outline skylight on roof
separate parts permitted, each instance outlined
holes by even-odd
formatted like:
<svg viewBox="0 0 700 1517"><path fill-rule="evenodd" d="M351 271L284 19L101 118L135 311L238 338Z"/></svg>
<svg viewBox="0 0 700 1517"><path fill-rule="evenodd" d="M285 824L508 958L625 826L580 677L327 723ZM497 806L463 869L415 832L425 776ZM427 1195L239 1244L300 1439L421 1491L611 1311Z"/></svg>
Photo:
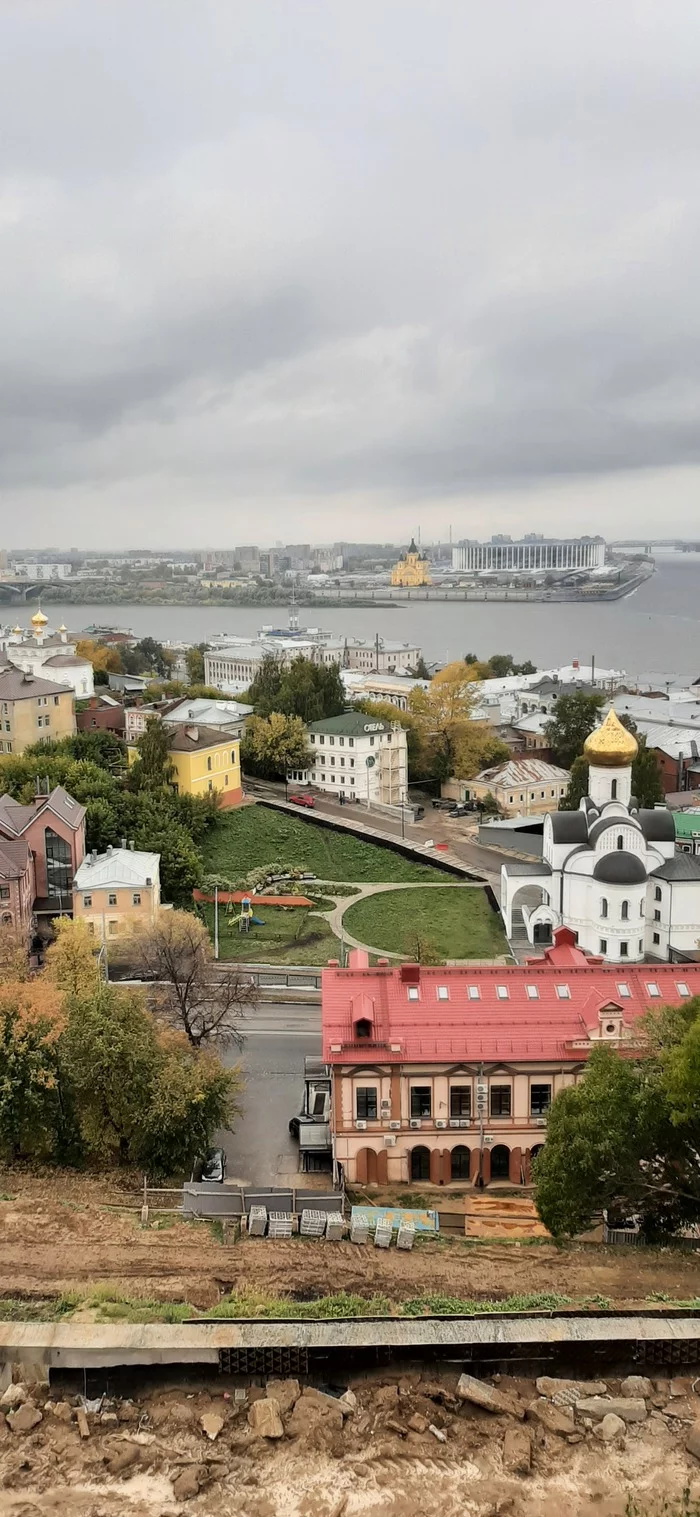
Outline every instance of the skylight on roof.
<svg viewBox="0 0 700 1517"><path fill-rule="evenodd" d="M508 999L509 995L507 986L501 985L496 985L496 994L497 998L502 999Z"/></svg>
<svg viewBox="0 0 700 1517"><path fill-rule="evenodd" d="M469 985L467 989L468 989L468 999L475 1000L480 998L480 990L478 986L474 985Z"/></svg>
<svg viewBox="0 0 700 1517"><path fill-rule="evenodd" d="M447 986L439 985L436 989L437 1000L445 1001L449 999L449 991Z"/></svg>
<svg viewBox="0 0 700 1517"><path fill-rule="evenodd" d="M570 988L568 984L562 984L564 983L555 985L556 994L559 999L570 999Z"/></svg>
<svg viewBox="0 0 700 1517"><path fill-rule="evenodd" d="M682 997L690 997L690 989L686 982L676 982L676 987L678 994Z"/></svg>
<svg viewBox="0 0 700 1517"><path fill-rule="evenodd" d="M529 983L526 987L526 994L529 999L538 999L539 995L538 986Z"/></svg>
<svg viewBox="0 0 700 1517"><path fill-rule="evenodd" d="M653 998L660 997L660 990L658 984L655 982L648 982L646 987L648 995Z"/></svg>
<svg viewBox="0 0 700 1517"><path fill-rule="evenodd" d="M618 982L617 986L617 990L620 997L627 998L631 997L631 993L629 985L625 982Z"/></svg>

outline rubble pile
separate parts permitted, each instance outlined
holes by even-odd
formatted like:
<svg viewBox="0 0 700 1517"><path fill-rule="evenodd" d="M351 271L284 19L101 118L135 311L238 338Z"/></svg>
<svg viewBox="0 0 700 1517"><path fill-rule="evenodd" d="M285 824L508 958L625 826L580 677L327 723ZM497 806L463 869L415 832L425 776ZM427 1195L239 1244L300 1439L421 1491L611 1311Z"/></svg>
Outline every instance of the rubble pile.
<svg viewBox="0 0 700 1517"><path fill-rule="evenodd" d="M597 1501L620 1498L622 1515L627 1494L678 1497L685 1486L700 1499L700 1401L693 1378L662 1379L631 1375L621 1381L579 1381L543 1376L534 1381L509 1376L484 1378L434 1366L411 1372L383 1372L355 1378L350 1386L318 1387L287 1378L244 1386L222 1379L202 1387L182 1384L124 1399L53 1395L45 1382L15 1379L0 1396L0 1514L76 1512L99 1515L126 1510L164 1516L189 1504L195 1513L275 1517L352 1517L377 1505L376 1494L392 1492L397 1515L455 1510L478 1517L533 1517L557 1491L568 1490L565 1507L570 1517L592 1511ZM582 1505L576 1506L571 1490L580 1490ZM315 1478L322 1496L312 1500Z"/></svg>

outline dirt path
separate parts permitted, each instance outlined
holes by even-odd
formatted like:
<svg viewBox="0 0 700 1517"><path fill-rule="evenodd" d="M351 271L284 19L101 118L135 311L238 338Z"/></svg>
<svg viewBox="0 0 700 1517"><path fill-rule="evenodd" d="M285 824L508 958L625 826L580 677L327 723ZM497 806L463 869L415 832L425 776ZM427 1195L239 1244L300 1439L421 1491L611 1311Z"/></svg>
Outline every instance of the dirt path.
<svg viewBox="0 0 700 1517"><path fill-rule="evenodd" d="M536 1292L552 1292L573 1297L600 1295L614 1302L642 1303L655 1292L679 1299L700 1298L700 1254L580 1246L562 1251L549 1244L470 1243L459 1239L425 1244L408 1254L297 1239L286 1242L249 1239L228 1247L221 1246L205 1223L188 1224L176 1219L156 1219L153 1225L141 1228L136 1194L127 1195L99 1181L62 1176L31 1180L11 1173L0 1177L0 1210L0 1296L44 1297L94 1282L120 1282L135 1293L167 1300L185 1300L202 1309L213 1305L224 1291L249 1288L271 1293L311 1296L339 1290L368 1295L377 1292L399 1301L430 1291L465 1297L495 1297ZM109 1203L132 1203L133 1212L109 1210Z"/></svg>

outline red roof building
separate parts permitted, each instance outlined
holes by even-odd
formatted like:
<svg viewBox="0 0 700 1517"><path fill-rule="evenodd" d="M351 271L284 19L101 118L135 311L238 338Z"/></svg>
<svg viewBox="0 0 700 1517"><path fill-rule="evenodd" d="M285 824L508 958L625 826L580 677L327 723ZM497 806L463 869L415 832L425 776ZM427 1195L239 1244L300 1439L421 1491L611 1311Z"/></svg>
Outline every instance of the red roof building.
<svg viewBox="0 0 700 1517"><path fill-rule="evenodd" d="M635 1046L635 1023L651 1008L700 995L700 964L611 965L582 953L569 929L561 928L546 953L523 964L425 967L415 964L369 967L366 953L351 951L348 968L331 965L323 971L322 1000L323 1057L333 1070L332 1124L334 1155L351 1184L510 1180L510 1184L529 1183L531 1158L544 1141L548 1106L556 1094L579 1079L591 1047L602 1040L621 1048Z"/></svg>

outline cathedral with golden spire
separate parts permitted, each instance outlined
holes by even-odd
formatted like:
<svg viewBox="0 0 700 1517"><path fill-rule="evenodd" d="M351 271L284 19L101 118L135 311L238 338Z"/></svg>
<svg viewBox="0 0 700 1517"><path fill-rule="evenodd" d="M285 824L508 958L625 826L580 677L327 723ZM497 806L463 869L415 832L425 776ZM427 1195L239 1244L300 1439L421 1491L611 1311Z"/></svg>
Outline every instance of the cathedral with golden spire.
<svg viewBox="0 0 700 1517"><path fill-rule="evenodd" d="M426 586L431 583L428 561L421 553L412 537L409 547L399 560L393 566L391 572L391 586L412 587Z"/></svg>
<svg viewBox="0 0 700 1517"><path fill-rule="evenodd" d="M673 960L677 954L696 956L700 939L700 858L676 851L674 815L666 806L640 807L633 792L633 764L638 752L638 742L612 709L586 740L583 751L589 767L588 792L575 811L550 811L545 816L541 860L507 862L501 870L501 910L509 938L517 915L521 915L531 944L546 947L557 927L565 926L575 934L578 945L593 957L620 965L620 995L624 995L624 966Z"/></svg>

